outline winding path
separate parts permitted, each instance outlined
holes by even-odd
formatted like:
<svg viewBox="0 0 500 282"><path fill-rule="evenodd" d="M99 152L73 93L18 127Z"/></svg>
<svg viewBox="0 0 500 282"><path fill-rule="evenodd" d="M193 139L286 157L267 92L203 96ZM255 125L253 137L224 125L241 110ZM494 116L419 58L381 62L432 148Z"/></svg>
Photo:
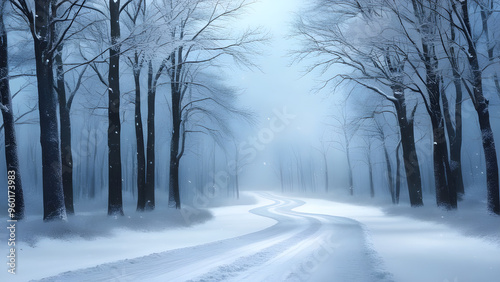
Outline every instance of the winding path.
<svg viewBox="0 0 500 282"><path fill-rule="evenodd" d="M304 204L301 200L287 198L268 193L260 193L259 196L272 200L272 204L250 210L254 214L276 220L276 224L263 230L233 238L193 247L178 249L137 258L118 261L89 268L64 273L41 281L253 281L367 281L391 281L391 275L381 270L380 263L375 253L367 246L363 229L358 222L347 218L297 212L292 209Z"/></svg>

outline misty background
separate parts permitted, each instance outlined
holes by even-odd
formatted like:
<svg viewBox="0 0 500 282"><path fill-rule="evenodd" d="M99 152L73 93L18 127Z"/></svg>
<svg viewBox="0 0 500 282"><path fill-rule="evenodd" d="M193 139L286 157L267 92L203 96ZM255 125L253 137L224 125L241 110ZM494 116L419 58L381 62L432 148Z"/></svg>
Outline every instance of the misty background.
<svg viewBox="0 0 500 282"><path fill-rule="evenodd" d="M186 142L184 155L180 163L179 182L182 202L195 206L197 193L215 193L221 197L236 197L238 190L270 190L288 192L328 193L342 198L352 192L355 197L370 197L370 167L375 198L382 202L391 203L386 159L382 147L386 146L392 170L396 167L398 143L400 139L394 114L390 104L360 85L328 80L340 73L354 73L347 66L333 65L324 69L310 69L323 55L302 58L299 53L308 43L297 34L298 19L316 8L316 1L261 0L246 6L220 31L238 34L256 27L264 40L255 43L246 58L249 63L234 63L233 58L223 56L202 72L198 78L201 83L211 84L218 98L244 113L245 117L222 113L216 120L199 116L199 122L215 129L191 134ZM103 200L107 198L108 173L107 120L107 90L91 67L85 67L71 110L71 136L73 144L73 179L76 214L82 202L96 198ZM16 94L13 103L15 116L20 117L16 125L20 164L28 213L40 213L42 208L42 161L37 103L34 49L27 28L17 12L5 20L9 36L10 73L25 74L10 79L11 92ZM485 203L487 198L485 161L477 115L466 94L462 110L463 129L462 168L465 190L464 199ZM132 67L124 58L121 65L121 154L124 198L137 198L137 168ZM171 127L170 83L166 75L160 78L156 99L156 176L155 190L166 197L169 189L169 163ZM424 205L434 205L433 146L432 129L422 101L416 93L407 96L407 105L416 106L414 123L416 148L420 164ZM500 101L493 84L485 79L484 92L489 101L490 119L494 136L498 138ZM89 42L83 43L76 41L65 45L65 68L72 68L82 60L78 53L94 46ZM84 67L80 66L65 73L69 92L74 88ZM353 23L345 29L353 36L377 31L366 25ZM402 177L400 200L405 205L409 204L406 180ZM142 95L143 125L146 126L147 96ZM488 66L490 74L498 70L498 61ZM383 112L377 119L378 125L373 124L373 112ZM497 18L496 12L492 17L490 27L494 29ZM0 182L7 183L6 173L0 173ZM100 28L95 28L88 32L95 37ZM492 39L497 40L496 30L490 30ZM0 162L0 171L6 171L5 162ZM141 75L141 82L146 86L147 76ZM352 186L349 182L350 173L354 174ZM192 95L209 95L194 91ZM1 154L5 155L5 147L1 145ZM167 205L164 199L156 205ZM96 65L103 72L104 66Z"/></svg>

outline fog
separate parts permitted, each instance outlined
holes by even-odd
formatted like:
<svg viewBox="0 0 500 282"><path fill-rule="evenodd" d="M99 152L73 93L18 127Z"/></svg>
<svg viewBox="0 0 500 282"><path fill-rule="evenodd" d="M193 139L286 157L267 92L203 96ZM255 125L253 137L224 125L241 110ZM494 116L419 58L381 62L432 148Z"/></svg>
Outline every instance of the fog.
<svg viewBox="0 0 500 282"><path fill-rule="evenodd" d="M299 59L297 53L305 44L294 32L298 17L314 5L300 1L258 1L246 8L232 21L231 32L237 33L257 27L267 40L255 46L248 58L249 65L236 64L228 57L222 59L216 72L218 76L207 77L207 81L219 79L221 87L228 87L236 92L235 105L252 118L222 117L230 130L217 136L202 134L192 134L187 141L185 157L181 160L181 176L182 195L188 203L194 192L210 183L215 184L214 175L228 177L218 189L224 194L233 194L225 191L233 189L235 177L228 163L234 161L237 153L242 166L239 170L239 185L242 190L270 190L349 193L349 170L354 171L353 188L356 195L368 195L369 191L368 153L372 164L375 196L388 201L386 168L381 139L374 130L373 122L367 118L374 111L391 111L390 104L353 83L337 83L329 79L344 71L349 72L348 67L340 65L326 69L308 71L319 57ZM106 197L107 172L103 169L107 166L106 115L106 87L92 87L100 84L96 75L87 70L71 110L74 168L74 181L77 199L89 197L90 190L97 191L98 197ZM466 195L480 199L486 197L486 185L485 164L477 118L472 105L466 99L463 105L463 131L462 168L465 185L470 192ZM24 179L28 201L41 195L42 172L37 110L23 116L17 124L21 170L28 176ZM137 165L135 153L133 86L130 65L123 64L121 121L122 133L123 191L135 197L136 174L132 173ZM408 105L418 105L415 116L415 137L422 175L422 184L426 202L433 203L434 184L432 162L432 130L422 102L415 93L407 98ZM168 192L168 168L170 129L168 80L163 78L156 101L157 117L156 126L157 132L156 189ZM36 78L29 76L11 80L12 93L19 93L13 103L18 117L36 105ZM26 42L22 32L12 32L12 59L15 72L35 73L32 67L33 60L18 49L15 41ZM398 131L394 116L388 113L381 118L386 144L394 168L398 136ZM500 129L498 116L500 101L496 95L487 94L490 100L490 120L496 137ZM70 89L78 78L78 70L66 74ZM345 132L349 139L351 168L347 163ZM143 122L145 127L147 96L142 98ZM402 202L407 202L407 190L403 187L401 197ZM493 86L485 82L487 92L493 93ZM74 52L68 52L68 62L75 58ZM12 29L17 22L13 21L8 23ZM6 181L6 174L1 174L2 181ZM142 82L147 83L144 75Z"/></svg>
<svg viewBox="0 0 500 282"><path fill-rule="evenodd" d="M6 227L0 229L8 265L0 274L0 281L24 281L40 279L52 281L107 281L113 279L144 281L492 281L499 278L500 206L498 166L500 129L500 31L500 1L358 0L218 0L48 1L0 0L0 109L3 117L0 134L0 189L5 197L0 206Z"/></svg>

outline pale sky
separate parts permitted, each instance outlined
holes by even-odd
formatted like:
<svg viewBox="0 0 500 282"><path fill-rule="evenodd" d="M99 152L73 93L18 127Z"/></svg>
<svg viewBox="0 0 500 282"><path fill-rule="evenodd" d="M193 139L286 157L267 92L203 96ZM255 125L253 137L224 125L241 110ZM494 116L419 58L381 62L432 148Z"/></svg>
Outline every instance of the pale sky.
<svg viewBox="0 0 500 282"><path fill-rule="evenodd" d="M299 47L296 41L289 38L292 28L291 24L296 13L300 11L301 1L295 0L260 0L249 9L248 14L239 22L243 28L249 26L261 26L269 32L270 40L268 44L262 48L262 56L256 59L262 71L239 70L232 72L233 76L231 83L245 90L241 98L242 105L248 106L258 114L258 122L253 131L247 138L258 136L259 132L269 127L269 121L275 116L274 111L282 111L286 108L286 112L297 117L287 126L286 130L276 133L274 140L265 146L251 166L257 170L249 174L253 176L258 175L262 180L275 178L275 168L269 167L276 154L275 148L284 148L290 144L301 144L303 148L308 149L310 145L316 145L325 127L322 123L330 106L330 99L325 99L325 95L315 93L311 90L316 86L311 75L304 75L305 65L291 65L290 51ZM262 185L269 184L263 181Z"/></svg>

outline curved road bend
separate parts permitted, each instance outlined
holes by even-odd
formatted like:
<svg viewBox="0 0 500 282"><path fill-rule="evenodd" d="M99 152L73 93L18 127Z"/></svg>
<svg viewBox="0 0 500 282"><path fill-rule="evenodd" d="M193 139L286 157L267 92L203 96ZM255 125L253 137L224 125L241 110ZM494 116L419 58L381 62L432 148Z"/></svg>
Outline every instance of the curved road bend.
<svg viewBox="0 0 500 282"><path fill-rule="evenodd" d="M268 193L258 193L259 196L272 200L272 204L250 210L254 214L276 220L276 224L260 231L233 238L196 246L157 253L137 258L118 261L89 268L62 273L56 276L43 279L42 281L229 281L310 281L341 282L348 281L365 282L391 281L391 275L383 271L375 253L366 244L364 230L358 222L348 218L297 212L292 210L304 204L301 200L289 198Z"/></svg>

